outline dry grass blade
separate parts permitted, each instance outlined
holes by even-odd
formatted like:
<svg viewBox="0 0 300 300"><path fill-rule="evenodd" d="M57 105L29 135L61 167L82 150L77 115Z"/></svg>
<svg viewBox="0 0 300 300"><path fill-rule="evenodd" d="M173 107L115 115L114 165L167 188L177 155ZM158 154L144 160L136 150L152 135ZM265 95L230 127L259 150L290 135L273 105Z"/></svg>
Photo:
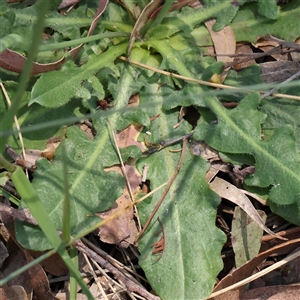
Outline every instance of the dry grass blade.
<svg viewBox="0 0 300 300"><path fill-rule="evenodd" d="M87 247L80 241L82 240L78 240L74 242L73 246L80 251L97 262L103 267L109 270L114 276L117 279L124 283L127 289L132 292L135 292L149 300L159 300L160 298L151 294L143 287L138 283L126 276L120 271L112 265L106 260L99 256L98 254Z"/></svg>
<svg viewBox="0 0 300 300"><path fill-rule="evenodd" d="M83 253L83 256L86 262L89 267L91 273L99 289L104 300L108 300L108 298L106 294L101 285L97 279L98 279L96 273L95 273L93 268L86 254Z"/></svg>

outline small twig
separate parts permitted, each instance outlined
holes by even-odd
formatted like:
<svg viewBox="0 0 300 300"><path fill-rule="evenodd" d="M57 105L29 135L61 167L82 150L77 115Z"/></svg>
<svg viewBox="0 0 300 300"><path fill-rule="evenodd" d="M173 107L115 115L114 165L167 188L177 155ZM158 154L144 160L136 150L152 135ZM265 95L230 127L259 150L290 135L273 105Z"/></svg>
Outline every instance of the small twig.
<svg viewBox="0 0 300 300"><path fill-rule="evenodd" d="M126 181L126 183L131 200L133 202L135 201L132 190L127 174L122 157L118 147L116 137L113 129L111 124L109 120L108 121L110 131L112 135L117 153L121 164L121 167L123 175ZM136 208L136 206L134 206L134 210L138 225L139 228L137 229L141 230L141 226L140 221L138 217L138 212Z"/></svg>
<svg viewBox="0 0 300 300"><path fill-rule="evenodd" d="M84 253L89 257L100 264L103 268L105 268L115 276L115 278L123 282L129 291L136 292L147 299L152 300L160 300L160 298L150 293L143 287L134 282L113 266L107 261L105 260L96 253L84 245L81 240L78 240L73 243L74 247L83 253Z"/></svg>
<svg viewBox="0 0 300 300"><path fill-rule="evenodd" d="M177 166L174 173L165 190L163 194L155 207L147 221L144 226L138 238L135 243L135 245L138 245L139 242L150 223L155 215L164 199L169 191L179 172L184 158L186 147L187 142L187 138L185 136L183 139L183 147L181 155Z"/></svg>
<svg viewBox="0 0 300 300"><path fill-rule="evenodd" d="M102 286L99 281L98 279L97 281L97 276L89 260L87 255L84 253L83 252L83 256L85 260L94 279L98 288L99 289L104 300L108 300L108 298L102 287Z"/></svg>

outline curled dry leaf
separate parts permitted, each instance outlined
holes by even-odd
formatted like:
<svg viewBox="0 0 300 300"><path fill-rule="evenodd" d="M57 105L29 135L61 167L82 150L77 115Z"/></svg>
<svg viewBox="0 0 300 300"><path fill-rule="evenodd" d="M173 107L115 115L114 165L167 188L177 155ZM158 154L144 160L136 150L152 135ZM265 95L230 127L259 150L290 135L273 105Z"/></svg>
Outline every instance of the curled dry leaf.
<svg viewBox="0 0 300 300"><path fill-rule="evenodd" d="M21 73L26 60L26 58L20 54L16 52L9 49L5 49L4 51L0 53L0 67L6 70L18 73ZM31 74L34 75L60 69L60 67L64 64L65 60L65 56L59 60L53 63L45 64L40 64L36 62L33 63L32 71Z"/></svg>
<svg viewBox="0 0 300 300"><path fill-rule="evenodd" d="M228 200L236 204L242 208L263 230L272 236L283 240L287 240L277 235L266 227L263 221L251 202L245 194L241 192L238 188L226 181L220 178L216 177L210 184L211 189L215 191L219 196Z"/></svg>

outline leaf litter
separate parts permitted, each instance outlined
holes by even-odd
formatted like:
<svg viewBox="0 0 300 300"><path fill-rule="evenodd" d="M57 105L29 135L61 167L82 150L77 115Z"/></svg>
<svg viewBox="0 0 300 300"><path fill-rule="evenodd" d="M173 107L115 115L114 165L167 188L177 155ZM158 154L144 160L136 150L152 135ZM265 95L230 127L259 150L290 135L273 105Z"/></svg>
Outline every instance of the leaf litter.
<svg viewBox="0 0 300 300"><path fill-rule="evenodd" d="M82 118L86 112L96 112L97 100L94 95L103 93L103 98L113 94L113 101L110 107L90 119L95 134L89 137L78 128L72 125L62 131L64 138L62 142L68 150L67 167L73 204L72 219L72 235L78 235L86 229L99 224L99 213L104 222L99 228L101 243L95 243L106 248L108 243L129 247L119 251L125 257L125 251L132 251L128 260L122 258L117 264L109 255L102 252L102 258L79 241L75 242L74 246L108 268L112 274L126 285L128 293L133 291L148 299L159 299L133 280L129 282L118 270L121 260L125 264L132 265L131 260L139 263L151 286L162 299L205 299L210 295L218 275L222 282L233 275L227 275L233 262L227 259L226 252L234 253L225 243L225 235L219 228L226 224L224 232L230 237L230 223L222 206L227 206L228 211L233 211L235 205L227 203L225 199L233 200L246 210L252 218L257 218L260 227L276 238L268 251L249 257L246 263L236 270L245 270L247 275L236 272L234 283L250 276L256 267L280 248L290 254L289 245L297 245L297 239L291 237L289 242L281 244L289 232L272 232L259 217L258 208L268 210L256 203L254 208L252 202L238 189L242 187L266 199L273 211L292 223L299 225L298 213L299 207L299 159L299 124L297 117L298 108L291 100L277 99L259 101L258 95L252 94L244 98L240 93L231 96L235 109L225 108L229 96L203 97L209 88L199 88L194 84L183 84L167 76L176 73L183 76L194 77L200 83L202 73L210 74L219 68L210 67L213 63L212 57L201 55L187 39L174 49L162 41L172 34L188 35L188 30L173 26L181 20L187 21L190 31L196 23L194 17L202 21L203 17L191 7L183 7L180 12L170 12L159 33L154 27L149 34L150 40L134 42L149 17L136 23L130 39L130 48L124 38L114 38L105 41L109 50L99 55L91 55L87 63L66 63L61 70L42 75L33 87L30 104L35 107L41 105L50 110L68 103L73 96L82 99L85 109L76 111L76 115ZM272 33L291 42L288 46L281 41L282 49L297 51L295 33L288 25L280 31L282 19L268 31L268 19L264 19L265 27L260 24L262 18L274 19L280 11L274 0L270 10L260 1L239 7L232 3L222 17L210 1L204 1L218 19L210 31L215 48L215 56L228 67L238 63L231 57L237 53L235 49L227 47L219 49L217 45L224 45L224 37L216 38L213 29L231 25L231 43L235 46L235 40L240 41L239 22L245 17L245 28L250 25L251 13L256 9L260 16L256 20L261 29L243 38L249 41L259 41L257 37ZM59 230L61 221L60 214L63 196L61 169L63 158L59 145L51 162L44 159L30 162L38 167L33 176L33 183ZM50 247L37 227L16 221L18 242L27 248L42 250ZM94 23L103 12L103 18L115 18L115 22L134 23L127 20L135 14L120 12L118 4L106 3L102 9L95 5ZM120 163L107 123L107 117L115 111L110 120L114 130L128 129L119 132L117 140L125 164L126 180L115 170ZM170 191L161 198L162 191L157 191L148 199L137 205L138 216L133 210L134 203L128 193L129 185L136 200L143 195L142 185L152 192L163 183L168 183ZM192 105L199 111L201 116L195 129L184 120L178 123L179 108ZM187 150L177 177L170 183L182 150L180 145L185 135L189 135L193 155ZM236 82L236 86L246 85L247 76L229 69L225 83ZM144 226L159 199L164 199L143 236L137 234L138 221ZM261 57L268 56L275 60L282 60L286 67L291 63L289 55L275 54L273 44ZM130 66L114 62L117 57L126 53L126 48L132 59ZM148 63L153 73L132 68L134 59L141 66ZM129 111L127 104L133 95L139 98L137 107ZM95 75L89 83L100 91L96 93L81 83ZM293 3L281 5L283 9L290 7L292 15L298 14ZM25 140L26 149L35 149L29 144L39 138L33 134L31 140ZM157 66L170 72L163 76L153 72ZM202 143L196 156L194 142L200 139ZM221 250L226 273L221 276L222 263L220 254ZM297 97L297 90L292 87L285 90ZM250 52L248 62L258 57ZM105 23L98 25L101 30L107 30ZM139 237L140 241L138 254L135 245ZM265 43L255 45L262 51ZM130 4L121 3L129 12ZM145 164L148 171L143 174L143 185L141 181ZM20 114L21 129L25 118ZM272 80L283 82L283 76ZM66 92L71 79L73 87ZM221 54L226 55L230 61L222 59ZM85 55L89 46L85 49L79 46ZM135 270L127 268L138 278ZM218 283L214 292L222 287ZM79 9L86 5L79 2ZM11 138L9 145L16 145ZM261 243L257 233L256 242ZM259 82L263 82L261 77L256 77ZM107 78L115 83L107 83ZM239 298L244 291L240 289ZM89 101L88 110L85 102ZM6 112L1 108L1 114ZM66 19L72 14L71 10Z"/></svg>

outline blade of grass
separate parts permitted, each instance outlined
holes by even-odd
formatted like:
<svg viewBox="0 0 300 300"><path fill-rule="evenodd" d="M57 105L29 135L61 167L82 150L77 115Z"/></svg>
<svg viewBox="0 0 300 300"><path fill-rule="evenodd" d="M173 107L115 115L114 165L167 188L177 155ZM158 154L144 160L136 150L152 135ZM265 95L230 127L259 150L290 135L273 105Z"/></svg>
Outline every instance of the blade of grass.
<svg viewBox="0 0 300 300"><path fill-rule="evenodd" d="M61 243L61 240L57 232L55 227L50 218L46 210L28 179L21 168L17 166L15 171L12 173L11 178L22 199L25 203L43 231L49 241L54 248L58 248L58 252L61 256L65 263L69 267L70 273L74 276L84 292L88 297L89 299L93 299L93 297L82 279L78 270L71 260L69 255L65 248L66 245Z"/></svg>
<svg viewBox="0 0 300 300"><path fill-rule="evenodd" d="M52 44L48 44L42 45L40 46L39 51L47 51L60 49L75 46L80 44L98 40L105 38L118 37L129 37L130 35L129 33L123 32L106 32L108 33L103 33L87 37L72 40L64 42Z"/></svg>
<svg viewBox="0 0 300 300"><path fill-rule="evenodd" d="M77 281L73 274L70 274L70 299L76 299L77 293ZM71 247L70 251L70 255L72 260L74 264L74 265L79 266L78 254L78 250L76 248L72 247Z"/></svg>
<svg viewBox="0 0 300 300"><path fill-rule="evenodd" d="M64 191L63 212L63 225L62 240L65 244L66 243L70 240L70 226L71 228L70 222L70 218L71 214L70 209L70 196L68 178L67 173L66 156L66 148L64 143L61 143L62 147L63 164L63 183Z"/></svg>

